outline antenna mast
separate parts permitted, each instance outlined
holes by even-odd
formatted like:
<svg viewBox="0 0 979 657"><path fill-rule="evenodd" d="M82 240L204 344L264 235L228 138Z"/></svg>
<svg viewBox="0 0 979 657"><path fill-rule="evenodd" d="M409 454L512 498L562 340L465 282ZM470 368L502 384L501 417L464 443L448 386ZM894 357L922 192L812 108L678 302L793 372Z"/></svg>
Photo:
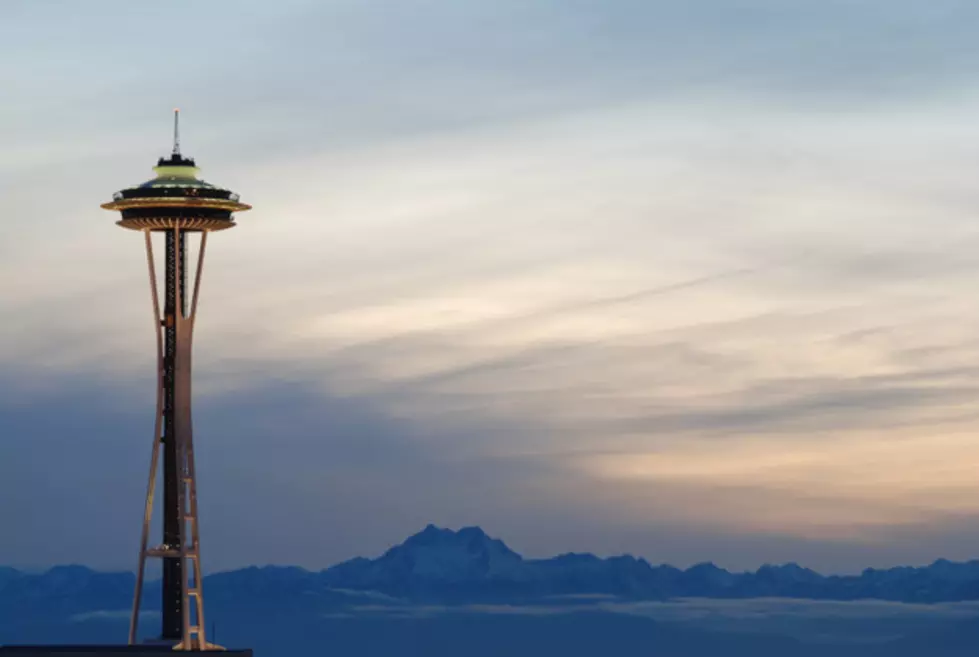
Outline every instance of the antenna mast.
<svg viewBox="0 0 979 657"><path fill-rule="evenodd" d="M179 128L179 108L174 108L174 132L173 149L172 153L175 157L180 155Z"/></svg>

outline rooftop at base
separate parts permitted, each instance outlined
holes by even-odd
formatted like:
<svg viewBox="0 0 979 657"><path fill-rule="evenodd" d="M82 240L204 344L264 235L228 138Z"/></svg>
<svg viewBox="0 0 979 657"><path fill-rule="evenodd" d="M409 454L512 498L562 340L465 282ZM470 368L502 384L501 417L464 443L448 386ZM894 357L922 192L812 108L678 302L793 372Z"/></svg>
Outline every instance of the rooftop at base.
<svg viewBox="0 0 979 657"><path fill-rule="evenodd" d="M132 657L159 657L163 654L171 654L178 655L187 654L187 651L176 651L169 645L152 644L140 645L113 644L99 645L95 644L83 645L55 644L57 645L18 645L0 646L0 656L7 657L45 657L49 656L66 657L99 657L103 655L108 655ZM216 654L240 657L253 657L252 649L207 651Z"/></svg>

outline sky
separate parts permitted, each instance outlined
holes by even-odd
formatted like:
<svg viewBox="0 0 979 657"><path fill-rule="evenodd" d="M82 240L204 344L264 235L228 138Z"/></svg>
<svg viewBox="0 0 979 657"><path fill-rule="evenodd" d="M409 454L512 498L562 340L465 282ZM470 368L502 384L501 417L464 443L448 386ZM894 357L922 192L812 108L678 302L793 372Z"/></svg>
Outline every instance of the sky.
<svg viewBox="0 0 979 657"><path fill-rule="evenodd" d="M979 6L967 0L493 0L308 0L133 3L120 0L5 0L0 6L0 496L0 563L29 567L71 562L116 569L134 569L152 437L154 347L143 241L99 207L114 191L152 177L151 166L170 150L171 108L181 107L183 152L196 158L205 180L237 190L255 208L209 242L195 342L195 435L205 569L272 563L321 568L357 555L374 556L428 524L480 527L529 557L569 552L628 553L680 566L708 560L733 569L794 560L829 573L979 556L979 298L979 123Z"/></svg>

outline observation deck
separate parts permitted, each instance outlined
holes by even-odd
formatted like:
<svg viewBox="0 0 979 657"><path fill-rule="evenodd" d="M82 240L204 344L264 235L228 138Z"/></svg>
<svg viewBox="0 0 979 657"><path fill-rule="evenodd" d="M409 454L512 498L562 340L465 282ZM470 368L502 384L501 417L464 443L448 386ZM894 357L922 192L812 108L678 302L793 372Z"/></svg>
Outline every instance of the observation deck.
<svg viewBox="0 0 979 657"><path fill-rule="evenodd" d="M136 230L165 230L173 228L194 231L210 231L227 229L235 226L233 213L250 210L251 206L240 202L238 194L203 181L198 176L199 169L193 159L174 153L170 158L160 158L154 170L156 177L139 185L116 192L112 201L101 205L103 209L121 212L122 218L116 223L125 228Z"/></svg>

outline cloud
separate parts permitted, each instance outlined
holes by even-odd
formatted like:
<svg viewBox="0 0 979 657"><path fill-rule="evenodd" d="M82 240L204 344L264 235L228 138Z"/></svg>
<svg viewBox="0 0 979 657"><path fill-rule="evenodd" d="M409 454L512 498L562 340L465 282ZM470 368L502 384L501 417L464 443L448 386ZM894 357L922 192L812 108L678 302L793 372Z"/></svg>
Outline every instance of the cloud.
<svg viewBox="0 0 979 657"><path fill-rule="evenodd" d="M808 642L837 642L863 644L883 643L916 632L939 631L952 623L976 619L979 612L975 602L924 605L868 601L847 602L780 599L742 600L683 599L667 602L627 602L612 600L576 601L570 604L522 606L474 605L459 607L422 606L400 607L379 606L359 607L344 614L330 614L329 617L352 618L367 616L426 618L449 615L501 615L535 617L568 614L606 613L631 615L652 619L663 625L706 631L792 636Z"/></svg>
<svg viewBox="0 0 979 657"><path fill-rule="evenodd" d="M669 603L640 603L636 604L604 603L601 607L614 612L635 614L662 622L718 631L776 634L794 636L813 641L839 640L871 643L885 641L926 629L934 631L935 625L975 618L979 611L974 603L957 603L934 605L921 605L879 602L875 601L840 602L774 599L759 599L747 601L734 601L690 599Z"/></svg>
<svg viewBox="0 0 979 657"><path fill-rule="evenodd" d="M195 355L199 448L212 547L221 566L267 558L315 565L384 548L427 522L496 525L499 534L543 555L568 548L657 553L675 561L722 545L735 563L755 564L763 554L824 549L832 566L861 567L886 531L909 531L911 544L878 557L923 560L970 543L940 544L955 519L976 512L965 494L976 415L975 254L975 96L969 91L977 52L964 27L976 10L963 3L806 3L789 9L773 0L655 3L622 0L599 5L502 2L481 6L413 1L402 3L250 3L231 18L216 4L187 27L178 8L119 9L116 41L90 42L86 13L65 2L54 21L31 3L12 4L0 29L10 54L0 68L11 92L0 119L19 128L1 157L0 332L5 471L17 490L38 484L26 472L48 471L36 515L7 511L46 540L91 510L72 498L73 514L52 511L79 488L111 497L122 518L138 512L149 422L153 351L142 244L97 206L119 187L139 180L168 145L166 114L174 104L186 105L186 146L214 181L240 191L256 208L209 245ZM165 65L141 44L166 41L177 24L188 41L210 37L211 24L234 26L236 37L200 67L195 49L173 51ZM288 542L265 537L247 549L237 517L242 490ZM63 558L21 538L0 559ZM34 52L30 76L17 53ZM41 33L57 47L37 49Z"/></svg>
<svg viewBox="0 0 979 657"><path fill-rule="evenodd" d="M80 613L70 617L69 621L78 623L83 622L108 620L112 621L129 620L133 610L126 609L124 610L99 610ZM160 616L160 612L156 611L141 611L139 615L142 621L156 621Z"/></svg>

